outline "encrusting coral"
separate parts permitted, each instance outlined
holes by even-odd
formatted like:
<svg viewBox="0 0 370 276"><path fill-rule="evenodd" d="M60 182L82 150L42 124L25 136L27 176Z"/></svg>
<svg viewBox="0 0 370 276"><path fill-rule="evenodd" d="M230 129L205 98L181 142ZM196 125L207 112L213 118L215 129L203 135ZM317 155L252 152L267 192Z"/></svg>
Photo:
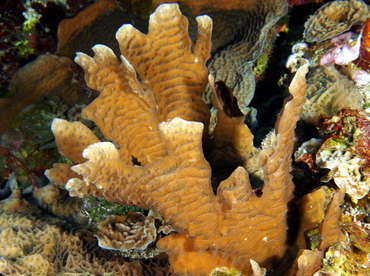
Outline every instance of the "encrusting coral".
<svg viewBox="0 0 370 276"><path fill-rule="evenodd" d="M355 84L356 88L354 99L358 98L360 92L368 99L367 93L368 89L364 87L370 81L370 76L367 71L369 68L369 36L370 20L368 15L369 11L369 7L363 0L351 0L347 1L341 0L339 1L332 1L322 6L309 18L305 24L304 39L309 42L314 42L306 53L311 52L311 65L315 66L318 63L323 66L330 65L341 65L335 67L340 73L344 75ZM345 108L353 108L358 109L358 107L352 107L348 105L344 105ZM353 93L344 93L350 95Z"/></svg>
<svg viewBox="0 0 370 276"><path fill-rule="evenodd" d="M232 90L234 95L237 99L239 108L243 114L248 113L248 106L254 95L255 89L255 83L253 69L253 62L261 55L266 43L269 31L280 18L286 14L287 10L287 5L286 1L242 1L246 6L250 7L248 11L248 17L245 21L242 34L237 38L235 42L225 47L214 55L207 65L210 72L214 77L216 81L224 81L227 86ZM212 89L208 85L204 95L206 103L211 101Z"/></svg>
<svg viewBox="0 0 370 276"><path fill-rule="evenodd" d="M91 5L89 5L83 10L73 17L69 17L62 20L58 26L58 48L56 54L60 56L64 56L73 59L77 51L92 54L91 47L104 41L105 45L109 46L115 53L119 53L118 46L114 37L116 30L124 24L135 22L135 26L141 30L147 30L147 18L149 11L143 11L151 9L151 0L144 0L139 2L133 1L99 0L101 1L90 1ZM139 6L139 11L134 9Z"/></svg>
<svg viewBox="0 0 370 276"><path fill-rule="evenodd" d="M56 215L62 218L70 218L75 216L77 217L82 207L83 201L79 198L75 198L69 197L66 191L60 189L51 183L47 185L34 191L33 195L35 200L39 206L49 213Z"/></svg>
<svg viewBox="0 0 370 276"><path fill-rule="evenodd" d="M61 96L64 102L74 103L78 97L79 87L71 81L73 73L69 69L72 65L73 62L67 58L57 56L49 54L46 54L41 56L34 61L28 64L17 71L10 84L10 89L14 95L8 99L0 99L0 116L2 119L2 123L0 126L0 133L3 133L9 125L13 117L25 107L30 104L40 97L46 97L52 94ZM16 101L15 98L22 98L22 101Z"/></svg>
<svg viewBox="0 0 370 276"><path fill-rule="evenodd" d="M148 245L156 240L157 234L157 230L155 226L155 219L150 216L145 217L142 213L136 212L130 212L125 216L110 215L97 225L99 231L95 234L99 241L99 246L103 248L123 251L128 251L131 249L145 249Z"/></svg>
<svg viewBox="0 0 370 276"><path fill-rule="evenodd" d="M270 269L285 257L288 247L288 232L287 219L288 205L294 197L290 169L295 123L299 118L304 99L306 66L299 69L290 87L291 97L287 100L276 124L276 135L270 146L261 151L259 161L264 173L263 195L257 196L252 192L247 171L242 167L238 167L229 178L221 182L215 196L211 184L211 169L203 154L202 141L207 141L209 110L201 99L201 95L207 82L207 70L205 63L209 57L212 22L208 16L198 16L198 37L192 46L187 31L188 23L176 4L163 4L150 17L148 34L144 35L129 25L124 25L116 34L122 55L120 64L110 48L100 45L94 47L94 59L79 52L76 60L85 70L87 84L101 93L99 97L83 111L83 116L95 122L100 128L105 137L113 142L98 142L90 130L78 122L72 123L56 118L52 127L60 152L78 165L57 165L46 173L51 180L66 187L72 196L99 196L116 203L136 205L143 208L154 208L178 233L158 240L157 246L168 253L171 265L170 270L178 274L207 275L220 268L236 269L248 275L252 273L252 267L249 260L254 260L262 267Z"/></svg>
<svg viewBox="0 0 370 276"><path fill-rule="evenodd" d="M39 208L23 199L20 190L15 190L10 198L0 201L0 274L5 275L85 275L89 272L93 275L102 275L112 273L116 275L166 275L168 269L153 263L148 265L138 260L130 262L111 251L100 248L91 231L85 227L79 226L64 219L45 213ZM41 187L38 197L48 197L50 193L50 185L46 190Z"/></svg>
<svg viewBox="0 0 370 276"><path fill-rule="evenodd" d="M359 89L345 76L340 73L335 67L330 65L331 66L320 66L311 70L307 77L306 101L303 107L301 119L310 123L317 124L319 120L320 116L329 117L335 114L340 110L344 108L357 109L361 109L364 102L364 97L360 89Z"/></svg>
<svg viewBox="0 0 370 276"><path fill-rule="evenodd" d="M310 16L309 20L305 24L304 39L309 42L318 42L335 37L349 30L351 26L356 24L360 25L367 20L369 11L367 4L360 0L340 0L330 2L324 5L317 10L314 15Z"/></svg>
<svg viewBox="0 0 370 276"><path fill-rule="evenodd" d="M76 16L75 17L62 20L58 26L58 47L57 54L60 56L65 56L73 59L74 54L75 40L86 42L81 37L81 33L84 27L88 26L92 22L97 18L106 12L116 7L118 3L114 0L105 0L103 1L98 1L90 5Z"/></svg>

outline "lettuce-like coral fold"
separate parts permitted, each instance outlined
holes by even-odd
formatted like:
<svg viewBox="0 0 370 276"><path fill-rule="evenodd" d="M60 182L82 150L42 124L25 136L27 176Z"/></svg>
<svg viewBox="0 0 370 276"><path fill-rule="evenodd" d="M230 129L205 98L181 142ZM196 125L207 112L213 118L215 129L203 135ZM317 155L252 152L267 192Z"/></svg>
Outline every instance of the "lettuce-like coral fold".
<svg viewBox="0 0 370 276"><path fill-rule="evenodd" d="M93 47L96 55L92 58L80 53L76 60L85 70L87 85L100 91L101 95L83 111L83 116L95 122L109 142L87 143L82 155L83 161L71 168L79 177L70 178L65 186L71 195L81 197L95 195L116 203L133 204L145 208L155 208L159 213L177 232L160 240L157 245L169 255L172 272L189 275L208 275L218 268L236 269L247 275L253 274L250 260L256 261L260 266L270 269L287 254L287 220L288 204L293 198L293 185L290 173L291 157L295 125L300 116L304 99L306 66L299 69L290 87L291 96L286 102L276 124L276 136L271 145L261 152L259 161L263 171L265 184L262 196L253 195L247 171L244 167L239 167L225 180L220 184L215 196L211 183L211 168L203 153L203 143L208 132L209 110L200 97L207 83L207 71L205 63L209 56L210 44L211 20L204 16L197 19L199 23L197 40L192 47L188 34L187 21L175 3L160 6L150 18L148 35L142 34L129 25L125 25L116 33L124 59L120 63L110 49L101 45ZM55 128L53 133L68 145L67 136L60 135L64 129ZM81 136L77 135L70 143L76 143ZM132 156L138 160L139 164L132 164Z"/></svg>

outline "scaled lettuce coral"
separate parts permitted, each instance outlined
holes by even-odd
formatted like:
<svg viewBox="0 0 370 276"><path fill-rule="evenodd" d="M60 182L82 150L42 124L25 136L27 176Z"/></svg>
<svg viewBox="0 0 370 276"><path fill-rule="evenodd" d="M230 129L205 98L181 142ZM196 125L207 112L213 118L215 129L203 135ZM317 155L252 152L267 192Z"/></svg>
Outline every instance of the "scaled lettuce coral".
<svg viewBox="0 0 370 276"><path fill-rule="evenodd" d="M15 190L10 198L0 201L0 275L25 275L29 276L44 275L88 275L101 275L113 273L117 275L166 275L168 269L155 264L147 265L137 260L129 261L111 251L99 248L92 232L86 227L80 226L42 211L41 209L23 199L20 190ZM48 189L41 188L47 197L49 193ZM56 205L61 204L55 201Z"/></svg>
<svg viewBox="0 0 370 276"><path fill-rule="evenodd" d="M268 34L270 30L279 19L287 13L287 5L286 1L279 0L267 1L269 0L261 1L244 1L240 2L242 7L247 11L248 16L243 23L243 29L237 37L234 42L228 45L214 55L207 65L211 74L214 75L215 81L224 81L226 85L232 89L234 95L237 99L238 106L244 115L248 113L248 106L254 95L255 87L255 82L253 70L253 62L262 54L265 45L269 43ZM208 85L204 97L206 101L210 101L212 91Z"/></svg>
<svg viewBox="0 0 370 276"><path fill-rule="evenodd" d="M259 196L253 193L247 171L240 166L225 180L221 182L215 196L211 184L211 169L202 152L207 147L210 112L201 97L207 82L206 62L209 57L212 22L208 16L198 16L198 35L193 46L188 35L188 23L176 4L163 4L150 17L148 35L142 34L130 25L124 25L116 34L122 55L120 63L110 49L102 45L96 45L93 49L96 55L92 58L80 52L75 60L84 68L87 84L92 88L100 91L100 96L83 111L83 116L95 122L109 142L99 142L92 132L81 124L55 119L52 127L60 152L78 165L72 166L58 164L46 174L51 180L65 186L72 196L99 196L116 203L136 205L143 208L155 208L159 213L178 233L161 239L156 245L169 255L171 265L170 270L178 274L197 275L207 275L220 268L236 269L249 276L252 272L251 259L270 270L285 257L288 247L288 231L287 218L288 206L294 198L290 169L295 124L301 113L305 90L305 76L308 66L303 66L298 72L290 87L291 97L286 101L282 112L278 117L275 130L276 136L269 146L260 152L259 162L264 174L263 194Z"/></svg>
<svg viewBox="0 0 370 276"><path fill-rule="evenodd" d="M350 29L352 25L358 24L359 25L367 20L369 10L367 4L361 0L340 0L327 3L318 9L315 14L310 16L309 20L305 24L304 38L307 42L318 42L333 38Z"/></svg>
<svg viewBox="0 0 370 276"><path fill-rule="evenodd" d="M108 249L119 250L123 252L128 251L131 249L146 249L148 245L154 242L157 236L157 230L155 226L155 219L151 216L145 217L141 212L128 212L126 216L111 215L106 217L105 219L97 224L98 232L94 235L98 238L100 247Z"/></svg>
<svg viewBox="0 0 370 276"><path fill-rule="evenodd" d="M312 69L308 75L307 80L306 101L303 107L302 117L300 118L309 123L317 124L319 120L320 116L329 117L333 115L343 108L357 109L361 109L364 101L364 97L360 89L359 89L345 76L340 73L334 66L330 65L331 66L320 66Z"/></svg>

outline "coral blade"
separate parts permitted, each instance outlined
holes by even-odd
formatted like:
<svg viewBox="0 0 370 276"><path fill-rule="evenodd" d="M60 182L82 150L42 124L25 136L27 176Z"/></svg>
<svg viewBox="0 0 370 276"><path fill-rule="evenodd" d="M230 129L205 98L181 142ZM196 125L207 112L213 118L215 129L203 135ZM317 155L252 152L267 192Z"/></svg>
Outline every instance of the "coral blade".
<svg viewBox="0 0 370 276"><path fill-rule="evenodd" d="M209 110L200 97L207 83L207 71L205 63L209 56L211 21L207 16L199 18L200 25L196 43L193 47L187 31L188 22L175 3L160 6L150 18L148 35L142 34L130 25L124 25L116 35L123 55L121 64L108 47L98 45L93 48L96 55L92 58L80 53L75 60L84 68L88 85L100 91L100 96L84 110L83 116L95 122L101 129L105 137L113 142L99 142L87 145L83 152L84 163L73 166L72 170L83 178L71 178L65 186L72 196L99 196L115 203L136 205L145 208L155 208L159 213L178 233L160 239L157 245L169 255L171 265L170 270L180 275L209 275L218 268L236 269L249 276L253 273L250 260L254 260L259 266L271 269L284 258L287 250L287 218L288 206L293 197L293 185L290 173L291 157L295 125L301 112L304 99L306 66L299 69L290 87L291 96L286 102L276 124L276 138L270 147L261 152L260 163L264 172L265 186L261 197L253 194L247 171L244 167L239 167L225 180L219 186L215 196L211 183L211 168L203 153L204 134L208 132ZM140 164L130 161L132 155ZM63 142L68 143L63 136Z"/></svg>

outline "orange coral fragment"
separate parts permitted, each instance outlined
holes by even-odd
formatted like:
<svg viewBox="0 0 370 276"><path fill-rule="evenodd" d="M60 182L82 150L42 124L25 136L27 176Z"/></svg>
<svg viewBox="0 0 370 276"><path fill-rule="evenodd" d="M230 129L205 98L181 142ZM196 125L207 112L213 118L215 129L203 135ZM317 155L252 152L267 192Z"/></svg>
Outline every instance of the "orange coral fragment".
<svg viewBox="0 0 370 276"><path fill-rule="evenodd" d="M211 163L213 165L225 166L226 163L230 166L241 165L246 169L251 177L255 177L260 180L262 172L258 162L258 158L260 150L254 147L253 140L254 136L248 127L244 122L244 116L238 107L236 98L228 88L221 82L215 83L213 78L210 74L209 79L210 85L213 91L213 105L217 110L217 122L211 141L212 147L212 151L207 158Z"/></svg>
<svg viewBox="0 0 370 276"><path fill-rule="evenodd" d="M99 140L91 130L81 123L77 122L69 123L68 121L60 119L54 119L52 126L52 130L56 137L56 143L61 154L69 159L75 163L80 163L86 161L86 159L82 157L82 152L88 145L93 144L99 142Z"/></svg>
<svg viewBox="0 0 370 276"><path fill-rule="evenodd" d="M323 265L322 260L327 250L332 246L342 242L346 241L346 237L341 229L341 224L340 219L342 214L341 205L344 200L345 191L344 187L333 193L328 187L323 186L315 191L302 197L300 203L300 207L302 216L300 224L300 233L298 236L297 245L301 248L289 274L293 276L308 275L312 275L321 270ZM318 227L318 234L320 237L317 246L314 250L305 249L306 245L304 241L304 232L315 227Z"/></svg>
<svg viewBox="0 0 370 276"><path fill-rule="evenodd" d="M101 142L90 145L83 151L83 157L89 161L72 167L73 171L82 176L83 180L76 178L69 179L66 186L72 196L101 196L112 202L136 205L145 208L154 208L179 233L162 238L157 245L170 255L171 270L177 274L198 275L207 275L218 268L234 268L248 275L253 272L249 260L253 259L262 267L270 269L287 253L287 214L288 204L293 198L293 185L290 173L291 157L295 124L299 118L304 100L306 66L301 68L290 86L291 98L287 100L285 106L276 123L276 138L271 146L261 152L259 161L264 172L265 185L261 198L252 193L248 174L243 167L238 167L229 178L221 183L215 196L211 184L211 169L203 154L202 139L209 120L209 111L200 99L207 80L206 61L209 55L211 22L207 16L198 18L200 34L192 47L187 32L187 22L175 4L166 4L159 7L151 17L148 36L140 33L127 24L116 33L122 51L126 56L120 64L108 48L100 45L96 46L94 59L79 53L76 61L84 67L88 85L101 91L101 95L84 110L84 116L95 121L107 138L115 143ZM123 147L141 162L141 166L134 165L121 155ZM141 81L136 79L135 72L127 60L136 68ZM140 153L145 151L145 156Z"/></svg>
<svg viewBox="0 0 370 276"><path fill-rule="evenodd" d="M54 119L52 126L52 130L56 138L56 142L58 149L61 154L69 159L76 164L86 161L86 160L82 155L83 150L88 146L95 143L99 142L99 140L92 131L83 124L79 122L75 122L71 123L65 120L59 119ZM70 178L80 177L75 172L71 171L72 164L54 164L52 169L45 171L48 178L53 180L53 182L59 185L65 185Z"/></svg>

